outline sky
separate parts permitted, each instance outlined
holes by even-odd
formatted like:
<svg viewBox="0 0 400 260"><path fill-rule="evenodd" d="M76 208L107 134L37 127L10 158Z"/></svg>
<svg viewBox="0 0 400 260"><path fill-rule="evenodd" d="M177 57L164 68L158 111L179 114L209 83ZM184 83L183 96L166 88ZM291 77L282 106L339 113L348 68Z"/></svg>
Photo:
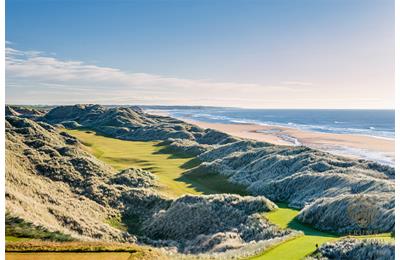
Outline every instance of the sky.
<svg viewBox="0 0 400 260"><path fill-rule="evenodd" d="M202 105L259 108L351 108L394 109L394 0L169 0L36 0L6 0L6 104L65 104L88 103L112 104L175 105Z"/></svg>

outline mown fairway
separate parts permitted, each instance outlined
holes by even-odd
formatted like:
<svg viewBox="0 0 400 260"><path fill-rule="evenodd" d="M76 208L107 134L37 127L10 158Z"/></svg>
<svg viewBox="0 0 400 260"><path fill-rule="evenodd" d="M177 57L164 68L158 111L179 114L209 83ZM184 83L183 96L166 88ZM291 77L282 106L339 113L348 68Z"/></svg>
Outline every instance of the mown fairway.
<svg viewBox="0 0 400 260"><path fill-rule="evenodd" d="M289 228L303 231L305 235L283 243L267 251L261 255L250 259L300 259L313 252L316 248L316 244L320 245L326 242L336 239L337 237L331 234L318 231L310 227L308 227L298 222L295 218L299 211L288 207L284 204L278 204L279 210L265 214L269 220L283 228Z"/></svg>
<svg viewBox="0 0 400 260"><path fill-rule="evenodd" d="M202 194L225 193L237 193L241 194L245 193L243 188L229 183L224 176L215 174L199 175L193 174L184 176L184 172L198 164L193 158L185 158L181 156L169 154L162 152L165 146L160 146L158 142L125 141L98 135L91 131L71 130L67 130L68 133L78 138L88 149L95 156L102 161L110 165L117 170L122 170L128 168L141 168L150 171L156 175L161 187L161 191L166 195L172 197L177 197L186 194Z"/></svg>
<svg viewBox="0 0 400 260"><path fill-rule="evenodd" d="M213 174L203 175L193 175L185 176L184 173L187 169L197 164L190 158L183 158L178 156L160 152L164 147L158 145L158 142L149 142L125 141L102 136L89 131L73 130L67 132L76 137L87 146L89 150L99 159L119 170L132 167L146 169L157 175L159 181L162 186L162 191L169 196L176 197L185 194L239 193L240 194L245 194L245 188L230 184L223 176ZM303 231L305 235L283 243L251 259L301 259L315 250L317 244L321 245L326 242L338 239L339 237L329 233L317 231L311 227L299 223L295 218L299 211L294 209L289 208L284 204L278 204L279 209L265 214L269 220L283 228L291 228L297 230ZM374 236L363 236L359 238L375 237L389 240L393 240L388 233Z"/></svg>
<svg viewBox="0 0 400 260"><path fill-rule="evenodd" d="M326 242L333 241L339 239L340 237L330 233L318 231L311 227L302 224L295 219L299 211L288 207L286 204L278 203L279 208L277 211L266 213L266 217L272 222L283 228L288 228L303 231L304 236L298 237L292 240L288 241L268 250L261 255L249 258L253 260L258 259L258 260L265 259L286 259L290 260L301 259L305 257L316 250L316 246L319 246ZM357 238L377 238L387 240L393 240L388 232L387 234L383 234L366 236L360 236Z"/></svg>

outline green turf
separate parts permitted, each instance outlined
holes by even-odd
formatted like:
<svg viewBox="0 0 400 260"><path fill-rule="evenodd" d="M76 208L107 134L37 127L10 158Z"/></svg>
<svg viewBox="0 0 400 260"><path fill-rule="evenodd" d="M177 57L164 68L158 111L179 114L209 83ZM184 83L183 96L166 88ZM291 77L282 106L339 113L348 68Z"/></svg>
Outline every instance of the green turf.
<svg viewBox="0 0 400 260"><path fill-rule="evenodd" d="M162 186L162 191L167 195L175 197L185 194L200 194L229 193L246 194L245 189L243 187L229 183L226 178L218 174L210 173L183 174L186 170L197 165L196 160L181 155L164 153L169 150L164 146L160 146L158 142L149 142L125 141L102 136L89 131L73 130L68 130L68 133L76 137L99 159L119 170L131 167L146 169L157 175L158 179ZM339 238L338 236L328 233L319 231L309 226L303 225L295 219L299 211L288 207L286 204L278 204L279 209L265 214L268 219L282 228L291 228L297 230L303 231L305 235L293 239L278 245L268 250L262 254L250 259L301 259L314 251L316 246ZM363 236L358 238L368 238L373 237L382 238L388 240L393 240L388 233L379 235ZM111 223L116 226L119 223Z"/></svg>
<svg viewBox="0 0 400 260"><path fill-rule="evenodd" d="M5 229L6 241L9 242L35 240L62 241L62 242L75 240L69 235L64 234L60 232L52 232L41 226L34 225L33 223L27 222L22 219L18 217L12 216L6 212L5 217Z"/></svg>
<svg viewBox="0 0 400 260"><path fill-rule="evenodd" d="M126 224L122 221L121 217L115 217L113 218L107 219L105 222L109 225L120 230L124 231L128 231L128 228Z"/></svg>
<svg viewBox="0 0 400 260"><path fill-rule="evenodd" d="M29 241L33 239L31 238L26 238L22 237L10 236L6 235L5 237L5 241L8 242L14 242Z"/></svg>
<svg viewBox="0 0 400 260"><path fill-rule="evenodd" d="M258 256L249 258L253 260L258 259L301 259L312 253L319 246L327 242L336 240L340 238L339 236L330 233L319 231L309 226L303 224L298 221L296 217L300 210L293 209L288 207L287 204L282 203L278 203L279 209L275 211L266 213L266 216L271 222L276 224L282 228L288 228L303 231L304 235L278 245ZM376 238L393 241L389 232L384 234L358 236L355 238Z"/></svg>
<svg viewBox="0 0 400 260"><path fill-rule="evenodd" d="M94 156L118 170L120 170L132 167L145 169L150 171L156 175L159 182L162 185L161 190L165 195L172 197L177 197L186 194L204 194L227 193L235 193L244 194L245 192L243 187L229 183L225 177L217 174L208 173L204 174L200 173L187 175L183 173L199 163L194 159L175 154L171 154L162 152L168 150L165 146L159 145L159 142L151 142L129 141L115 139L96 134L90 131L74 130L67 130L68 133L78 138Z"/></svg>

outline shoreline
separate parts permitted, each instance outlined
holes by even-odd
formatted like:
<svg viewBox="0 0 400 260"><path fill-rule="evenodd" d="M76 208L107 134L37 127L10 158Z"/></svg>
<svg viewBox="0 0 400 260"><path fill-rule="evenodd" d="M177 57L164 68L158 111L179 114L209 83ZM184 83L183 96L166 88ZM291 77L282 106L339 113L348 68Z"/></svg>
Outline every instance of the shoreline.
<svg viewBox="0 0 400 260"><path fill-rule="evenodd" d="M271 125L263 125L240 123L212 123L184 118L177 118L183 121L190 123L203 128L208 128L224 132L236 137L271 143L277 145L283 145L294 146L303 145L315 149L352 158L372 160L384 164L394 166L395 160L395 143L394 139L376 137L365 135L349 134L327 133L303 130L302 129ZM171 116L168 112L162 111L150 110L145 112L151 114L163 116Z"/></svg>

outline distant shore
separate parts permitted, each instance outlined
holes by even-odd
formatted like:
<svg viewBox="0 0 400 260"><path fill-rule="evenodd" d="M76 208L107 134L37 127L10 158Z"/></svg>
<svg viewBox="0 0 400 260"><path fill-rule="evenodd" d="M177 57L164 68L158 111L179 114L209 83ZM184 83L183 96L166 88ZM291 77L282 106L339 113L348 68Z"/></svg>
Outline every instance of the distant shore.
<svg viewBox="0 0 400 260"><path fill-rule="evenodd" d="M204 122L191 119L179 118L179 119L203 128L211 128L238 137L267 142L279 145L302 145L336 154L354 158L360 158L367 159L390 165L394 165L395 155L395 143L394 139L381 138L363 135L349 134L342 134L326 133L307 131L294 128L275 126L271 126L251 124L241 124L237 123L233 124ZM168 116L168 112L157 110L146 111L146 113Z"/></svg>

